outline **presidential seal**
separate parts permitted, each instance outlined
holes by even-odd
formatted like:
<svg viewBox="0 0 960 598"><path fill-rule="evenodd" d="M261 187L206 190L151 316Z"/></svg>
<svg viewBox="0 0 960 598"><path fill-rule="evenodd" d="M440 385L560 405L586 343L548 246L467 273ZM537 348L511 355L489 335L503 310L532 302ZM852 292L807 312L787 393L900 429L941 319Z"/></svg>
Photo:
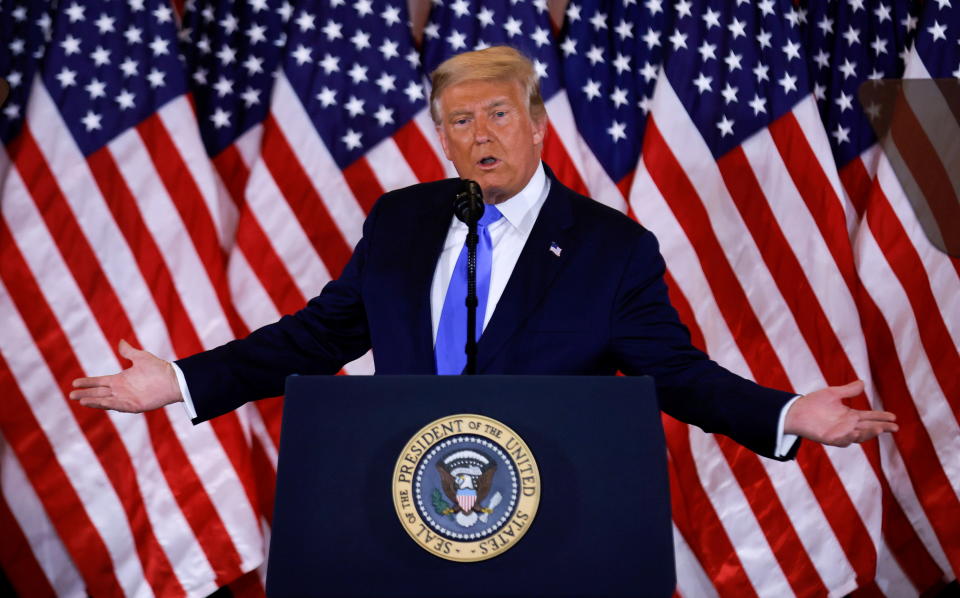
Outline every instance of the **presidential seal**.
<svg viewBox="0 0 960 598"><path fill-rule="evenodd" d="M468 562L489 559L512 547L529 529L537 510L540 493L539 471L529 448L515 432L500 422L481 415L459 414L442 418L428 424L416 433L402 450L395 466L392 485L394 505L402 525L416 543L432 554L450 560Z"/></svg>

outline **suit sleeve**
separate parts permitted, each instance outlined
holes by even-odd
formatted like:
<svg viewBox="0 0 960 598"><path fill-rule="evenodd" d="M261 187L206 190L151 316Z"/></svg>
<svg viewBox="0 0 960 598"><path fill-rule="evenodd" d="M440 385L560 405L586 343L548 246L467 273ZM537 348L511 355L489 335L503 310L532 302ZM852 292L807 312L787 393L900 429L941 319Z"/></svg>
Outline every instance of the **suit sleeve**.
<svg viewBox="0 0 960 598"><path fill-rule="evenodd" d="M377 209L376 205L364 225L364 234L339 278L328 283L317 297L311 299L303 309L255 331L246 337L175 362L183 371L197 414L194 423L202 422L235 409L249 401L283 394L286 377L293 374L335 374L347 363L361 356L370 348L371 342L362 294L362 274L376 220Z"/></svg>
<svg viewBox="0 0 960 598"><path fill-rule="evenodd" d="M635 243L620 283L611 317L612 342L619 369L629 375L650 375L654 377L661 409L677 419L697 426L708 432L723 434L761 455L782 460L793 459L799 442L786 456L775 457L778 422L781 410L795 394L764 387L729 372L691 345L689 333L670 304L664 279L665 265L653 233L644 230Z"/></svg>

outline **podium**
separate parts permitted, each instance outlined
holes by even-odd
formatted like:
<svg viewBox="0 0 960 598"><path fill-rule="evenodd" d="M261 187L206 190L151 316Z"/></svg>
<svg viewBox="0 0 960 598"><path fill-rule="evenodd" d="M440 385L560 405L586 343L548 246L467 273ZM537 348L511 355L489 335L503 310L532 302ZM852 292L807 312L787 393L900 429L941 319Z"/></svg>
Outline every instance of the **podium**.
<svg viewBox="0 0 960 598"><path fill-rule="evenodd" d="M441 376L293 376L287 382L267 580L267 595L273 598L320 596L420 597L573 596L670 596L676 584L665 443L652 379L645 377ZM523 439L539 468L539 506L524 535L495 557L475 562L458 562L439 557L422 548L404 527L394 506L393 482L401 453L418 431L431 422L456 414L477 414L503 423Z"/></svg>

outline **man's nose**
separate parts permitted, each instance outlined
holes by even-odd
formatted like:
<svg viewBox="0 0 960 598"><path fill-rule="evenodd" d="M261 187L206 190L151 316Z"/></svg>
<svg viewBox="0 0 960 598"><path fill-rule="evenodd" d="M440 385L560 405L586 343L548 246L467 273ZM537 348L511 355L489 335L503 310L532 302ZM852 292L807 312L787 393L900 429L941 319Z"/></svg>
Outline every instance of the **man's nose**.
<svg viewBox="0 0 960 598"><path fill-rule="evenodd" d="M489 124L485 118L478 118L475 122L474 135L475 143L480 144L490 141L490 133Z"/></svg>

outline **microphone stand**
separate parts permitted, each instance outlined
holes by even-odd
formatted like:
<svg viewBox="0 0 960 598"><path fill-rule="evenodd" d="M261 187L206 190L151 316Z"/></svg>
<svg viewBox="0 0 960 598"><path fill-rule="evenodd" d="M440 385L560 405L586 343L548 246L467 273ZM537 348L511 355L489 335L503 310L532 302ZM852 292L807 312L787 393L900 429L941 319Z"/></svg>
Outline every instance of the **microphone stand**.
<svg viewBox="0 0 960 598"><path fill-rule="evenodd" d="M469 375L476 374L477 349L476 334L477 325L476 314L478 303L476 288L477 247L479 239L478 232L478 222L484 211L481 191L478 184L473 181L464 180L464 191L457 195L455 206L456 217L468 225L468 233L466 238L467 256L467 291L465 303L467 308L466 364L465 373Z"/></svg>

